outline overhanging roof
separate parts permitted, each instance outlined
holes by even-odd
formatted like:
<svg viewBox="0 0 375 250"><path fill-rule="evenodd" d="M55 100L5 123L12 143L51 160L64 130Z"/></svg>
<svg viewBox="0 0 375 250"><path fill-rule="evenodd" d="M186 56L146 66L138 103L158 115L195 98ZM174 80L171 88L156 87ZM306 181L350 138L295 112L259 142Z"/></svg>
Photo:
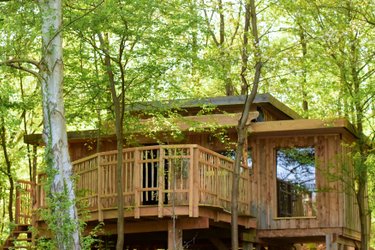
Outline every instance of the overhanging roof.
<svg viewBox="0 0 375 250"><path fill-rule="evenodd" d="M356 132L353 126L345 119L324 120L312 119L299 119L295 120L272 121L251 123L248 130L255 136L268 136L299 135L337 133L346 133L353 137L356 137ZM210 125L218 126L220 123L223 127L232 128L236 126L239 114L234 114L232 115L206 115L190 117L183 117L183 120L176 120L176 126L178 126L181 131L190 131L192 122L196 123L196 128L204 129L205 127L209 128ZM94 139L94 140L98 138L98 130L89 130L87 131L68 132L68 137L69 141L78 141ZM43 144L41 134L33 134L31 135L25 135L24 138L25 143L32 144ZM103 135L102 133L99 138L114 140L116 135L110 134ZM151 122L148 120L143 121L146 123ZM256 115L255 113L251 115Z"/></svg>
<svg viewBox="0 0 375 250"><path fill-rule="evenodd" d="M204 98L194 99L190 99L174 100L153 102L149 102L137 103L131 106L131 111L138 112L143 112L146 110L159 109L167 109L176 108L189 110L194 109L199 109L205 106L212 106L223 109L230 107L235 107L242 111L242 108L244 104L246 99L246 95L241 95L237 96L224 96ZM253 104L257 106L263 107L272 112L281 114L287 119L301 119L302 117L297 113L271 95L271 94L266 93L264 94L257 94L254 100Z"/></svg>
<svg viewBox="0 0 375 250"><path fill-rule="evenodd" d="M310 119L300 119L296 120L272 121L260 123L252 123L249 128L250 132L256 135L273 135L298 134L302 134L319 133L323 134L332 133L342 133L344 132L350 134L354 137L356 137L356 131L352 124L348 120L344 119L332 119L328 120Z"/></svg>

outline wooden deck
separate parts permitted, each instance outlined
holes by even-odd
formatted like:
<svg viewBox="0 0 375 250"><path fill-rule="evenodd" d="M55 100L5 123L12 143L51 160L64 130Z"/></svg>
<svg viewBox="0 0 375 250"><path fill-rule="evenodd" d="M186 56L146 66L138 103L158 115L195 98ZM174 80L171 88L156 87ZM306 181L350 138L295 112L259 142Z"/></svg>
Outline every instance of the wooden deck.
<svg viewBox="0 0 375 250"><path fill-rule="evenodd" d="M215 152L194 144L185 144L183 145L163 145L129 148L123 149L123 194L125 203L124 216L128 219L138 219L146 217L153 217L158 218L175 216L196 217L205 217L218 222L230 222L231 190L234 161ZM110 151L95 154L77 161L73 162L74 173L77 177L76 191L80 206L85 208L89 213L88 221L101 221L117 218L117 200L116 175L117 151ZM249 167L242 167L240 181L239 210L240 217L239 224L247 228L256 226L255 218L250 213L251 175ZM36 187L36 198L34 209L45 207L44 191L40 183ZM31 207L20 203L17 214L21 221L31 218ZM20 191L18 200L22 201L26 199L24 195L30 196L30 192ZM32 190L32 183L26 183L30 186L22 187L22 190Z"/></svg>

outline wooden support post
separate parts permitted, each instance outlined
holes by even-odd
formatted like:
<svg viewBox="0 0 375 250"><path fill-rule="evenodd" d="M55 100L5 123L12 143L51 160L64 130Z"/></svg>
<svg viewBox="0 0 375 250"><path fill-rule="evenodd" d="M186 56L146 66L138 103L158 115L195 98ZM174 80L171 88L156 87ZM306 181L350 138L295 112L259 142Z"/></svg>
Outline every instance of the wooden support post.
<svg viewBox="0 0 375 250"><path fill-rule="evenodd" d="M246 250L253 250L253 243L249 242L243 242L243 248L241 249Z"/></svg>
<svg viewBox="0 0 375 250"><path fill-rule="evenodd" d="M257 241L256 240L256 233L255 229L250 229L243 232L242 233L242 239L243 249L246 250L253 250L254 246L253 242Z"/></svg>
<svg viewBox="0 0 375 250"><path fill-rule="evenodd" d="M325 236L326 242L326 250L338 250L337 235L335 234L328 234Z"/></svg>
<svg viewBox="0 0 375 250"><path fill-rule="evenodd" d="M169 221L168 224L168 250L183 250L183 239L182 230L178 225L177 220L174 228L173 221Z"/></svg>

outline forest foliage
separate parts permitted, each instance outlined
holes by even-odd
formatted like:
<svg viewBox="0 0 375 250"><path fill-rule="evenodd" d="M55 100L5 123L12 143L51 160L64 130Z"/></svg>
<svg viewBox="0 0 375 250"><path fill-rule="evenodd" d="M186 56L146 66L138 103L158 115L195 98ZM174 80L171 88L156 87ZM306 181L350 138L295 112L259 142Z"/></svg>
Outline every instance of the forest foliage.
<svg viewBox="0 0 375 250"><path fill-rule="evenodd" d="M126 107L138 102L241 94L241 73L245 6L244 0L180 0L160 1L82 0L75 1L67 0L63 2L64 76L64 98L68 130L107 129L115 114L109 84L112 78L118 98L123 100ZM254 48L254 44L248 43L249 58L247 78L250 83L254 75L256 58L255 49L261 49L263 64L258 93L270 93L306 118L322 118L345 117L362 133L365 144L373 147L375 136L375 2L370 0L296 0L256 0L259 38L259 48ZM33 74L38 71L42 42L40 9L35 1L20 0L16 1L0 1L0 219L0 239L6 237L13 220L14 186L17 179L31 179L33 162L38 152L23 143L23 134L41 133L43 124L40 80ZM375 161L371 147L366 152L361 164L366 166L371 208L375 208ZM124 128L130 127L130 119L124 119Z"/></svg>

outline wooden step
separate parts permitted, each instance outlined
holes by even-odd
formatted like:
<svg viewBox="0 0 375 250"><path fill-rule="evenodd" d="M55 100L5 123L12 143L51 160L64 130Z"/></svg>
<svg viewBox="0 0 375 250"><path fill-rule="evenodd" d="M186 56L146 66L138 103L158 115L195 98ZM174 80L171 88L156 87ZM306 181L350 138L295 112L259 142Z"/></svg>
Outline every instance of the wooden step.
<svg viewBox="0 0 375 250"><path fill-rule="evenodd" d="M16 241L19 242L31 242L32 240L32 238L21 238L13 237L9 237L8 240L12 242Z"/></svg>
<svg viewBox="0 0 375 250"><path fill-rule="evenodd" d="M31 225L24 224L20 224L15 227L11 232L9 236L4 243L1 249L30 249L32 248L31 243L33 239L32 238L32 231L29 229Z"/></svg>
<svg viewBox="0 0 375 250"><path fill-rule="evenodd" d="M5 250L12 249L30 249L33 247L29 246L8 246L1 248Z"/></svg>
<svg viewBox="0 0 375 250"><path fill-rule="evenodd" d="M15 229L15 230L17 229L19 231L31 231L28 229L32 226L28 224L18 224Z"/></svg>

